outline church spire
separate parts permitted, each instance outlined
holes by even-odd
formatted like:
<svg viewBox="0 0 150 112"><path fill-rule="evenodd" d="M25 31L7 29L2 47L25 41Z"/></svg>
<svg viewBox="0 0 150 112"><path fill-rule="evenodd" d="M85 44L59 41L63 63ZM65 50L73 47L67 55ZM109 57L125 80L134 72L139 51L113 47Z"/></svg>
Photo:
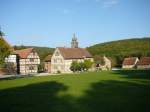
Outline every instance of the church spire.
<svg viewBox="0 0 150 112"><path fill-rule="evenodd" d="M78 48L78 45L77 38L75 34L74 32L71 44L71 48Z"/></svg>

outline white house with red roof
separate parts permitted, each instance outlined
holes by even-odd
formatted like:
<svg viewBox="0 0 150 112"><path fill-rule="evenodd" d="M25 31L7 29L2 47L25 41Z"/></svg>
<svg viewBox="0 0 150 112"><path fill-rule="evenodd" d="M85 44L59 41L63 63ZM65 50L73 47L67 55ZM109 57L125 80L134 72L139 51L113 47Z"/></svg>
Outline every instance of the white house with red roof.
<svg viewBox="0 0 150 112"><path fill-rule="evenodd" d="M17 50L15 51L4 60L8 63L14 63L14 64L16 68L17 73L22 74L28 74L37 73L38 71L38 65L40 64L40 60L39 56L36 51L32 48L26 48L28 49Z"/></svg>
<svg viewBox="0 0 150 112"><path fill-rule="evenodd" d="M130 57L128 58L124 58L123 65L122 63L122 68L126 69L130 69L135 68L138 61L139 61L138 57Z"/></svg>
<svg viewBox="0 0 150 112"><path fill-rule="evenodd" d="M140 69L150 69L150 57L142 57L138 63L137 64L137 68Z"/></svg>

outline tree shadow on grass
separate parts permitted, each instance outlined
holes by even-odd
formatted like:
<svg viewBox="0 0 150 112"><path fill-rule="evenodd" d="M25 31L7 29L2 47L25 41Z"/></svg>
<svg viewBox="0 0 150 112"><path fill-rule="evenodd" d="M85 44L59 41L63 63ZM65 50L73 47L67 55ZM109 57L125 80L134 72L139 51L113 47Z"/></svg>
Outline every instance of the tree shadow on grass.
<svg viewBox="0 0 150 112"><path fill-rule="evenodd" d="M72 96L70 95L59 95L58 96L59 92L63 92L67 91L69 87L66 87L64 84L53 81L51 82L46 82L28 85L23 87L20 87L12 88L4 90L0 90L0 106L1 112L147 112L149 111L150 91L150 86L120 81L114 81L108 80L110 81L105 81L94 83L93 83L83 96L79 97Z"/></svg>
<svg viewBox="0 0 150 112"><path fill-rule="evenodd" d="M71 104L68 99L72 99L68 96L61 97L57 94L60 92L65 91L69 88L60 83L54 81L52 82L46 82L35 84L33 84L22 87L13 88L5 90L1 90L0 93L0 106L1 112L48 112L46 111L53 112L66 112L68 109L72 112L73 109Z"/></svg>
<svg viewBox="0 0 150 112"><path fill-rule="evenodd" d="M120 70L116 71L113 71L114 75L115 74L121 75L127 78L131 78L134 79L132 78L141 79L150 79L150 70Z"/></svg>
<svg viewBox="0 0 150 112"><path fill-rule="evenodd" d="M83 97L79 99L80 106L82 107L82 111L80 112L148 112L150 108L149 109L150 95L150 86L147 86L133 83L120 81L104 81L102 82L101 82L93 84L92 85L91 89L86 91L86 95Z"/></svg>
<svg viewBox="0 0 150 112"><path fill-rule="evenodd" d="M16 79L23 78L33 77L33 75L18 75L9 77L0 78L0 81L5 80L12 80Z"/></svg>

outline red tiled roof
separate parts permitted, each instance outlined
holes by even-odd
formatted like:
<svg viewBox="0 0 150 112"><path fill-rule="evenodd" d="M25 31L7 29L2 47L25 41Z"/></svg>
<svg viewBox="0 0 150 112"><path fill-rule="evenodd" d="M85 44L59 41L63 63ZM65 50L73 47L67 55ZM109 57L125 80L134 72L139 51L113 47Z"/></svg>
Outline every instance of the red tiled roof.
<svg viewBox="0 0 150 112"><path fill-rule="evenodd" d="M142 57L138 63L136 64L141 65L150 65L150 57Z"/></svg>
<svg viewBox="0 0 150 112"><path fill-rule="evenodd" d="M51 61L51 59L52 55L49 55L47 56L46 57L44 60L44 61L48 62L46 61Z"/></svg>
<svg viewBox="0 0 150 112"><path fill-rule="evenodd" d="M14 54L18 54L20 57L21 58L27 58L27 57L33 50L33 48L28 48L26 49L18 50L14 51Z"/></svg>
<svg viewBox="0 0 150 112"><path fill-rule="evenodd" d="M88 58L92 58L92 56L86 49L82 48L65 48L61 47L59 48L58 48L62 55L65 59L79 59Z"/></svg>
<svg viewBox="0 0 150 112"><path fill-rule="evenodd" d="M131 57L129 58L125 58L123 62L123 65L134 65L136 61L137 57Z"/></svg>

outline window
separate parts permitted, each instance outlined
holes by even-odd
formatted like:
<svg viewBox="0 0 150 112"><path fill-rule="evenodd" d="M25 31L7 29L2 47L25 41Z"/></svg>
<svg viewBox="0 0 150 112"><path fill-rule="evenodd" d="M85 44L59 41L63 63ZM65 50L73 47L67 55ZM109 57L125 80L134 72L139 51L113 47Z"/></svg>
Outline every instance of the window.
<svg viewBox="0 0 150 112"><path fill-rule="evenodd" d="M34 67L33 66L29 66L29 70L34 70Z"/></svg>
<svg viewBox="0 0 150 112"><path fill-rule="evenodd" d="M30 58L30 62L34 62L34 59L32 58Z"/></svg>

